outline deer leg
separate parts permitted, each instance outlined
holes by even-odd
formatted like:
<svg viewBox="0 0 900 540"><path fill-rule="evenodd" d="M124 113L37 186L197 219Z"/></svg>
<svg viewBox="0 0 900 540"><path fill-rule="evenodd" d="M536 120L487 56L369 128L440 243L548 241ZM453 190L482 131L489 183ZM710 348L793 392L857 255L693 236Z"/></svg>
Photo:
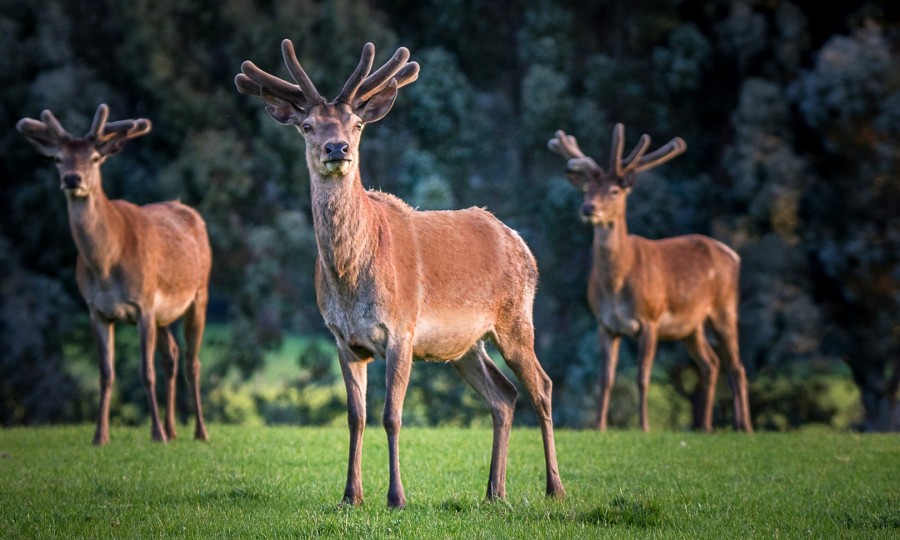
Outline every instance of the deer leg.
<svg viewBox="0 0 900 540"><path fill-rule="evenodd" d="M507 364L513 371L526 390L533 404L542 432L546 469L546 495L555 498L564 498L565 492L559 476L553 431L552 410L552 382L542 368L534 351L534 331L530 318L523 317L506 328L496 327L494 333L494 341Z"/></svg>
<svg viewBox="0 0 900 540"><path fill-rule="evenodd" d="M640 404L640 424L641 428L645 433L650 431L647 406L649 389L652 367L655 357L657 346L657 326L650 324L643 324L638 338L637 349L637 358L639 363L638 380L638 384Z"/></svg>
<svg viewBox="0 0 900 540"><path fill-rule="evenodd" d="M98 349L100 391L99 406L99 412L93 444L99 446L107 444L109 440L109 420L111 392L115 377L114 368L114 328L113 324L99 319L92 314L91 323Z"/></svg>
<svg viewBox="0 0 900 540"><path fill-rule="evenodd" d="M166 376L166 410L164 428L168 440L176 439L175 414L176 380L180 350L170 327L159 327L156 332L163 337L164 342L160 349L163 362L163 366Z"/></svg>
<svg viewBox="0 0 900 540"><path fill-rule="evenodd" d="M151 316L144 315L137 325L140 339L141 359L140 374L146 391L151 418L151 437L153 441L166 442L166 437L159 416L158 404L156 394L156 379L154 361L157 337L157 327Z"/></svg>
<svg viewBox="0 0 900 540"><path fill-rule="evenodd" d="M619 358L620 337L612 335L601 326L598 329L598 335L601 348L601 359L599 379L599 398L598 413L596 427L601 431L605 431L607 427L607 420L611 393L614 382L617 365Z"/></svg>
<svg viewBox="0 0 900 540"><path fill-rule="evenodd" d="M344 504L357 505L362 503L364 498L361 477L361 464L363 437L366 421L367 364L372 359L359 360L356 355L338 341L338 351L340 364L347 394L348 422L350 437L347 479L343 499Z"/></svg>
<svg viewBox="0 0 900 540"><path fill-rule="evenodd" d="M712 413L715 395L715 389L719 371L719 359L709 344L704 333L703 326L683 341L689 354L698 365L703 399L701 428L707 432L712 432Z"/></svg>
<svg viewBox="0 0 900 540"><path fill-rule="evenodd" d="M745 368L740 360L736 322L723 328L714 325L713 330L719 340L715 350L721 360L726 364L729 371L728 378L733 397L733 408L734 412L733 425L735 430L742 430L748 433L753 432L752 421L750 414L748 385Z"/></svg>
<svg viewBox="0 0 900 540"><path fill-rule="evenodd" d="M200 374L201 364L199 356L205 325L207 301L207 291L201 291L193 304L189 308L183 320L186 349L185 364L187 380L191 390L195 415L195 431L194 436L195 440L207 441L209 439L205 424L201 400L200 381Z"/></svg>
<svg viewBox="0 0 900 540"><path fill-rule="evenodd" d="M470 386L485 400L491 411L493 426L493 440L489 479L486 496L488 500L502 499L506 497L505 482L509 439L517 396L517 390L511 381L498 369L485 350L483 342L479 343L453 365Z"/></svg>
<svg viewBox="0 0 900 540"><path fill-rule="evenodd" d="M399 458L399 436L402 425L402 410L409 381L412 359L411 340L407 338L389 346L386 356L386 395L383 416L383 425L387 435L389 458L389 486L387 498L388 506L394 508L403 508L407 504L401 478Z"/></svg>

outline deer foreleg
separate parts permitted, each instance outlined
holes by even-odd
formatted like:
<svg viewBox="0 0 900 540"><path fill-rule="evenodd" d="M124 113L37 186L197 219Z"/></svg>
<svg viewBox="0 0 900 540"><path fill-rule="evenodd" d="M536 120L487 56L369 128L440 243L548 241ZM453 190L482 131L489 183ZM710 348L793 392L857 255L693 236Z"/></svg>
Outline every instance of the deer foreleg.
<svg viewBox="0 0 900 540"><path fill-rule="evenodd" d="M114 368L114 327L111 323L100 320L92 314L91 323L98 349L100 391L98 419L93 444L101 446L109 442L109 419L111 392L115 377Z"/></svg>
<svg viewBox="0 0 900 540"><path fill-rule="evenodd" d="M148 405L151 417L151 437L153 441L166 442L166 437L160 421L156 391L156 379L154 361L157 337L157 327L151 316L144 315L137 325L140 339L141 359L140 374L147 393Z"/></svg>
<svg viewBox="0 0 900 540"><path fill-rule="evenodd" d="M650 431L647 406L650 381L652 368L657 348L657 330L656 326L649 324L643 324L638 338L637 353L637 358L639 363L638 384L640 403L640 424L641 428L645 433Z"/></svg>
<svg viewBox="0 0 900 540"><path fill-rule="evenodd" d="M411 339L404 335L405 339L401 339L389 346L386 355L386 395L383 416L383 424L388 438L389 466L389 485L387 501L389 507L402 508L407 504L401 478L399 456L399 437L402 424L402 409L409 381L412 360Z"/></svg>
<svg viewBox="0 0 900 540"><path fill-rule="evenodd" d="M505 482L509 437L513 419L517 391L514 385L496 366L485 351L483 343L479 343L462 358L452 364L468 383L487 403L491 411L493 426L493 440L489 479L486 497L489 500L506 498Z"/></svg>
<svg viewBox="0 0 900 540"><path fill-rule="evenodd" d="M364 360L358 359L356 355L338 342L339 359L347 395L348 417L348 424L350 435L349 454L346 484L342 502L352 505L362 504L364 498L361 477L361 462L363 437L366 421L367 366L371 358Z"/></svg>
<svg viewBox="0 0 900 540"><path fill-rule="evenodd" d="M599 388L598 411L596 426L600 431L605 431L607 427L607 421L610 398L612 387L614 383L616 370L619 357L620 337L611 335L601 326L598 329L598 338L601 350L601 355L599 381Z"/></svg>

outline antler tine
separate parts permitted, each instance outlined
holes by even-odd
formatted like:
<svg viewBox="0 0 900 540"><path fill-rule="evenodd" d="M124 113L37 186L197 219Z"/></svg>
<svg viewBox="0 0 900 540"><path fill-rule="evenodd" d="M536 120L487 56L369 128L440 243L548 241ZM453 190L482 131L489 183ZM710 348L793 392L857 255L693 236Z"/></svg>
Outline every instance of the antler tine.
<svg viewBox="0 0 900 540"><path fill-rule="evenodd" d="M50 110L44 110L41 114L41 119L47 126L51 134L59 140L62 141L67 141L72 138L71 134L65 130L57 119Z"/></svg>
<svg viewBox="0 0 900 540"><path fill-rule="evenodd" d="M675 137L665 145L657 150L643 157L632 166L635 173L638 173L660 165L672 159L685 152L687 148L685 141L679 137Z"/></svg>
<svg viewBox="0 0 900 540"><path fill-rule="evenodd" d="M335 103L339 102L352 103L359 88L371 70L374 58L375 50L374 46L370 41L364 45L358 65L355 70L345 83L342 89L334 101Z"/></svg>
<svg viewBox="0 0 900 540"><path fill-rule="evenodd" d="M397 82L399 88L409 84L417 80L419 74L420 68L419 64L416 62L407 62L393 77Z"/></svg>
<svg viewBox="0 0 900 540"><path fill-rule="evenodd" d="M626 174L635 167L648 149L651 142L649 135L643 133L638 143L629 155L622 160L623 169Z"/></svg>
<svg viewBox="0 0 900 540"><path fill-rule="evenodd" d="M97 109L90 130L85 135L85 139L95 140L99 140L103 137L106 124L109 114L109 106L102 102Z"/></svg>
<svg viewBox="0 0 900 540"><path fill-rule="evenodd" d="M325 102L325 100L317 90L301 66L297 58L293 44L291 40L286 38L282 42L282 52L284 60L289 72L296 82L301 92L306 95L307 99L312 102Z"/></svg>
<svg viewBox="0 0 900 540"><path fill-rule="evenodd" d="M91 128L86 134L84 138L100 144L106 143L117 138L131 139L148 133L151 129L151 122L146 118L121 120L113 122L107 122L109 115L109 108L107 104L100 104L95 114Z"/></svg>
<svg viewBox="0 0 900 540"><path fill-rule="evenodd" d="M585 155L580 148L575 137L570 135L565 134L562 130L558 130L553 138L548 141L548 147L550 150L560 154L568 159L566 166L568 171L579 171L583 172L590 170L597 172L603 172L593 159Z"/></svg>
<svg viewBox="0 0 900 540"><path fill-rule="evenodd" d="M285 81L262 70L250 61L246 59L241 66L242 74L238 74L235 79L235 84L240 92L255 95L261 95L266 92L294 103L304 103L308 100L298 86Z"/></svg>
<svg viewBox="0 0 900 540"><path fill-rule="evenodd" d="M126 139L131 139L145 134L151 131L152 125L149 119L136 119L122 120L105 124L101 137L97 137L99 141L105 142L111 139L117 135L124 135Z"/></svg>
<svg viewBox="0 0 900 540"><path fill-rule="evenodd" d="M617 123L613 129L610 159L610 169L614 171L615 175L621 178L625 176L626 172L623 168L622 163L622 158L624 147L624 125L621 123Z"/></svg>
<svg viewBox="0 0 900 540"><path fill-rule="evenodd" d="M548 148L553 151L562 155L568 158L581 158L586 157L580 149L574 136L568 135L563 130L559 130L555 133L555 137L550 139L548 142Z"/></svg>
<svg viewBox="0 0 900 540"><path fill-rule="evenodd" d="M383 89L395 75L402 75L404 81L401 85L398 78L398 87L411 83L418 77L418 64L412 62L416 67L412 68L408 71L404 70L410 55L409 51L404 47L399 47L391 59L380 68L363 80L357 91L355 102L360 103L364 102Z"/></svg>

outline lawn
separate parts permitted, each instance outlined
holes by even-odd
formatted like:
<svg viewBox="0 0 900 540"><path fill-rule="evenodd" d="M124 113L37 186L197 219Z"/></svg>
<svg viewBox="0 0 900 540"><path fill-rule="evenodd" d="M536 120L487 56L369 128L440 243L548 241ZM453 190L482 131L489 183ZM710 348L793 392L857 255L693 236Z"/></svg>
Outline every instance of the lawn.
<svg viewBox="0 0 900 540"><path fill-rule="evenodd" d="M191 441L189 426L181 427L180 438L166 445L150 444L148 428L113 428L109 446L94 449L90 444L93 426L0 429L0 538L81 538L513 538L517 539L556 538L897 538L900 534L900 435L861 435L820 431L743 435L621 431L607 432L559 430L557 436L560 469L568 497L562 502L543 497L544 473L539 430L519 427L511 435L507 501L486 504L483 498L489 463L490 431L485 429L411 428L402 432L402 470L409 505L404 511L387 510L385 502L387 480L386 441L380 426L367 429L363 466L366 503L351 509L339 505L346 469L347 434L344 428L271 427L249 428L211 424L209 444Z"/></svg>

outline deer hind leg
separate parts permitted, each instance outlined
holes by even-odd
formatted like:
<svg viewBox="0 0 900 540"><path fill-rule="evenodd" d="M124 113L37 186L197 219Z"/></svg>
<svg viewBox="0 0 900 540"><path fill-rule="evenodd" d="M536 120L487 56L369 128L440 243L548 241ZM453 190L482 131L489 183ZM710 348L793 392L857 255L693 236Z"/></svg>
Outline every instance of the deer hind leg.
<svg viewBox="0 0 900 540"><path fill-rule="evenodd" d="M651 324L644 324L638 337L637 352L637 358L639 363L638 380L637 382L639 391L640 407L640 424L641 428L645 433L650 431L648 415L648 396L652 367L655 357L657 346L657 327Z"/></svg>
<svg viewBox="0 0 900 540"><path fill-rule="evenodd" d="M372 358L360 359L338 339L338 355L347 395L348 423L350 438L347 477L343 500L344 504L357 505L362 503L364 499L361 477L361 464L363 437L366 421L367 367Z"/></svg>
<svg viewBox="0 0 900 540"><path fill-rule="evenodd" d="M702 326L690 336L683 341L688 353L698 365L700 377L700 383L702 390L702 419L699 427L707 432L712 432L712 412L714 404L715 391L719 370L719 359L708 342Z"/></svg>
<svg viewBox="0 0 900 540"><path fill-rule="evenodd" d="M207 294L205 290L200 292L194 302L189 308L184 317L184 332L186 345L185 368L188 383L191 391L195 416L195 429L194 436L195 440L207 441L209 439L205 424L201 399L200 382L200 375L201 363L199 355L206 323Z"/></svg>
<svg viewBox="0 0 900 540"><path fill-rule="evenodd" d="M115 377L114 368L114 324L100 320L92 314L91 323L98 349L99 378L100 384L99 412L93 444L99 446L109 443L109 421L111 393Z"/></svg>
<svg viewBox="0 0 900 540"><path fill-rule="evenodd" d="M156 393L156 378L154 361L157 339L157 328L152 315L144 315L137 324L140 341L141 356L140 371L141 379L146 389L149 410L151 417L151 439L159 442L166 442L166 436L163 430L159 415L159 410Z"/></svg>
<svg viewBox="0 0 900 540"><path fill-rule="evenodd" d="M508 326L494 328L494 341L504 359L524 387L532 402L542 431L546 468L546 494L551 497L562 498L566 495L559 476L554 438L552 414L552 382L542 368L534 351L534 330L529 317L511 321Z"/></svg>
<svg viewBox="0 0 900 540"><path fill-rule="evenodd" d="M505 483L507 458L509 439L517 396L517 390L513 384L497 367L486 352L483 342L479 342L467 354L452 364L467 382L487 403L491 411L493 426L493 440L489 479L486 496L488 500L502 499L506 497Z"/></svg>
<svg viewBox="0 0 900 540"><path fill-rule="evenodd" d="M734 411L733 424L735 430L742 430L748 433L753 431L752 421L750 413L748 383L745 369L739 355L737 321L726 318L721 322L713 322L712 329L717 338L716 352L728 368L728 379L733 397L733 407Z"/></svg>
<svg viewBox="0 0 900 540"><path fill-rule="evenodd" d="M176 438L175 412L176 404L176 387L178 364L180 352L179 347L170 327L159 327L157 330L158 335L163 337L163 342L160 347L164 370L166 375L166 403L165 407L166 411L164 425L167 438L171 440Z"/></svg>
<svg viewBox="0 0 900 540"><path fill-rule="evenodd" d="M402 424L402 411L409 380L412 362L412 350L410 336L405 336L389 345L386 354L386 393L383 417L383 425L387 435L389 458L389 486L387 498L388 506L394 508L403 508L406 504L406 500L400 472L399 451L399 437Z"/></svg>
<svg viewBox="0 0 900 540"><path fill-rule="evenodd" d="M605 431L607 427L607 421L610 399L618 362L621 337L612 335L601 326L598 329L598 338L601 350L601 358L599 380L599 390L598 413L596 427L601 431Z"/></svg>

